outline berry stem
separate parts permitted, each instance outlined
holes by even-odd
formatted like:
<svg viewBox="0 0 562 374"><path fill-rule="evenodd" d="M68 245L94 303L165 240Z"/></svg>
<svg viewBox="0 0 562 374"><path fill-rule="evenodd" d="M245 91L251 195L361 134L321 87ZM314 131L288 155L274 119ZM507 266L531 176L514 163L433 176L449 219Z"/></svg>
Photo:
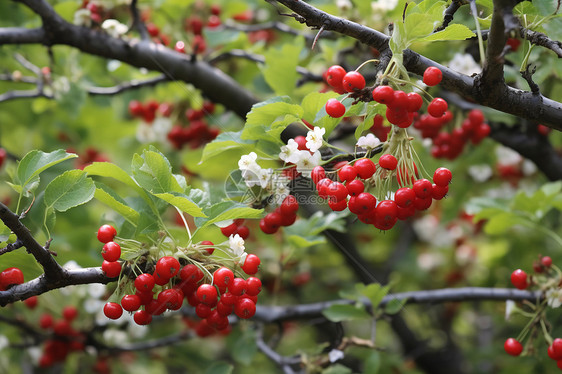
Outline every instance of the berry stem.
<svg viewBox="0 0 562 374"><path fill-rule="evenodd" d="M174 206L174 207L181 218L184 225L189 238L188 246L189 245L192 243L192 235L187 222L183 214L183 213L178 207Z"/></svg>
<svg viewBox="0 0 562 374"><path fill-rule="evenodd" d="M371 62L377 62L378 64L379 60L377 59L370 59L365 61L355 69L355 71L359 71L363 66Z"/></svg>

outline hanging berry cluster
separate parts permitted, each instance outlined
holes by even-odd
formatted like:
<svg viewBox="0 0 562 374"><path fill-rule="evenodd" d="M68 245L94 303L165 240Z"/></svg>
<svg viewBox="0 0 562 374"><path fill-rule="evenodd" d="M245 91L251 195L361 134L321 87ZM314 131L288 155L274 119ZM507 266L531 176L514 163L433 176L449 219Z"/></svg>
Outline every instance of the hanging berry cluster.
<svg viewBox="0 0 562 374"><path fill-rule="evenodd" d="M119 277L119 284L113 296L113 300L104 305L104 314L111 319L119 319L124 311L133 313L133 320L140 325L148 325L152 320L153 316L180 309L185 299L194 308L196 313L202 320L196 329L197 334L204 335L206 330L223 331L229 327L228 315L234 313L240 318L250 318L255 314L258 295L261 290L261 281L255 276L261 260L255 255L245 253L244 240L237 234L230 236L228 242L216 245L209 241L205 241L182 248L172 246L169 241L162 240L155 246L150 247L134 240L116 237L116 230L110 225L104 225L99 228L97 236L104 245L102 251L103 260L102 269L109 278ZM218 249L222 252L220 258L211 255ZM122 256L121 246L125 249L126 255ZM119 261L124 256L127 261Z"/></svg>
<svg viewBox="0 0 562 374"><path fill-rule="evenodd" d="M536 337L542 334L548 345L547 350L547 355L553 360L557 362L557 367L562 371L562 338L556 338L554 340L550 334L550 326L546 320L545 314L547 307L556 308L562 306L562 291L560 288L560 284L562 277L562 272L558 267L553 264L551 257L547 256L539 256L539 259L533 263L533 269L535 274L531 275L521 269L517 269L513 271L510 277L511 283L518 289L523 290L533 286L545 291L545 298L538 301L536 305L529 303L524 305L531 310L522 310L512 302L508 302L506 315L518 313L531 318L529 322L521 332L517 338L507 338L504 344L505 352L513 356L518 356L525 352L530 352L533 350L532 346ZM525 346L521 343L527 338Z"/></svg>

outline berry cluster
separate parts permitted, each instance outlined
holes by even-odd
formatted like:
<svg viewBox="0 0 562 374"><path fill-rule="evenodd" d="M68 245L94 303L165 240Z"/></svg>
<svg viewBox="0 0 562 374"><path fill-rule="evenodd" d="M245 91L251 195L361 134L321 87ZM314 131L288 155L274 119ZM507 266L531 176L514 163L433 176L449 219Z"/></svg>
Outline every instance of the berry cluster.
<svg viewBox="0 0 562 374"><path fill-rule="evenodd" d="M89 0L83 0L81 7L82 9L86 9L90 11L90 18L93 23L97 24L101 24L104 20L108 18L107 12L102 5L96 2L93 2Z"/></svg>
<svg viewBox="0 0 562 374"><path fill-rule="evenodd" d="M105 162L109 161L108 158L97 149L93 147L88 147L82 152L78 152L71 147L67 148L67 152L79 154L77 155L79 156L75 159L74 164L75 168L83 170L87 166L95 162Z"/></svg>
<svg viewBox="0 0 562 374"><path fill-rule="evenodd" d="M219 133L219 129L209 125L204 117L213 114L215 110L215 105L211 102L205 101L201 109L188 108L185 112L185 118L189 123L186 127L179 124L174 125L166 137L176 149L180 149L186 145L193 149L197 148L211 141L217 137Z"/></svg>
<svg viewBox="0 0 562 374"><path fill-rule="evenodd" d="M447 111L443 117L437 119L427 115L423 115L414 123L414 127L421 131L422 137L431 139L433 142L432 155L436 158L442 158L455 159L461 154L466 144L469 140L475 145L480 143L486 137L490 134L490 128L488 124L484 122L485 119L483 114L478 108L470 111L467 118L462 122L462 126L450 132L440 130L453 119L453 115Z"/></svg>
<svg viewBox="0 0 562 374"><path fill-rule="evenodd" d="M510 277L511 283L518 289L523 290L528 288L531 284L535 283L532 277L528 276L528 275L524 270L520 269L515 269L512 273ZM552 264L552 258L549 256L540 256L539 260L533 262L533 270L538 274L544 273L548 272L551 268Z"/></svg>
<svg viewBox="0 0 562 374"><path fill-rule="evenodd" d="M326 171L322 166L318 166L313 169L311 177L315 183L319 196L328 200L328 204L333 211L341 211L347 208L357 216L359 220L367 224L372 224L377 228L383 230L391 229L399 219L403 220L414 215L415 211L428 209L434 199L442 199L448 191L448 185L452 178L451 172L445 168L440 168L435 171L433 178L433 185L428 179L420 179L412 181L412 187L401 187L394 194L394 198L378 201L374 195L365 191L377 169L377 165L370 159L362 158L355 161L353 165L345 165L337 170L338 181L333 180L326 176ZM378 167L386 172L392 172L397 169L398 161L392 154L383 154L379 159ZM397 178L400 185L406 184L401 175L398 171Z"/></svg>
<svg viewBox="0 0 562 374"><path fill-rule="evenodd" d="M64 361L70 352L83 351L85 347L85 338L84 334L72 327L72 323L78 316L78 310L72 306L65 306L62 312L62 319L56 321L51 314L42 314L39 320L39 327L52 333L51 337L45 341L42 354L39 360L39 365L44 368L49 367L57 363Z"/></svg>
<svg viewBox="0 0 562 374"><path fill-rule="evenodd" d="M402 128L406 128L410 126L414 119L414 113L420 110L423 104L423 100L421 96L414 92L406 93L400 90L395 90L389 86L382 85L376 87L372 93L373 99L377 102L387 106L386 113L386 118L390 123ZM428 105L428 112L437 117L442 106L441 101L445 103L445 109L446 107L446 102L435 99Z"/></svg>
<svg viewBox="0 0 562 374"><path fill-rule="evenodd" d="M165 103L158 103L158 101L152 99L144 103L137 100L130 101L128 107L130 115L134 118L142 118L145 122L149 124L153 122L158 114L168 118L171 115L173 108L171 104Z"/></svg>
<svg viewBox="0 0 562 374"><path fill-rule="evenodd" d="M102 243L104 243L102 250L102 256L104 260L101 267L107 277L112 278L118 277L121 274L122 266L119 260L121 256L121 246L113 241L117 233L115 228L113 226L105 224L98 229L97 236L98 240Z"/></svg>
<svg viewBox="0 0 562 374"><path fill-rule="evenodd" d="M260 220L259 226L262 231L267 234L272 234L278 231L279 228L283 226L291 226L296 221L299 204L296 198L292 195L288 195L283 201L280 206Z"/></svg>
<svg viewBox="0 0 562 374"><path fill-rule="evenodd" d="M15 267L10 267L3 270L0 274L0 291L4 291L12 286L17 285L24 283L24 279L23 272L19 268Z"/></svg>
<svg viewBox="0 0 562 374"><path fill-rule="evenodd" d="M249 227L245 223L245 219L236 219L233 223L227 226L220 228L221 232L224 236L229 237L232 235L239 235L243 240L247 239L250 233Z"/></svg>

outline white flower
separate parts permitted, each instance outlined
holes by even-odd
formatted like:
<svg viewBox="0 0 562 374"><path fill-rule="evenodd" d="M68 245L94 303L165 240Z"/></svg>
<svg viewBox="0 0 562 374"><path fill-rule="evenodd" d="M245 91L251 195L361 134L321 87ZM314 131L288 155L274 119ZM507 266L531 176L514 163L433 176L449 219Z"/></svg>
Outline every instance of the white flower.
<svg viewBox="0 0 562 374"><path fill-rule="evenodd" d="M0 335L0 351L5 350L3 349L9 346L9 342L8 338L4 335Z"/></svg>
<svg viewBox="0 0 562 374"><path fill-rule="evenodd" d="M298 143L293 139L289 139L289 140L286 146L282 146L280 150L282 151L279 154L279 158L285 162L294 163L297 161L298 157Z"/></svg>
<svg viewBox="0 0 562 374"><path fill-rule="evenodd" d="M156 141L157 139L156 134L153 129L151 125L143 121L141 122L140 122L137 128L136 137L139 142L144 144L148 143L152 143Z"/></svg>
<svg viewBox="0 0 562 374"><path fill-rule="evenodd" d="M245 252L244 239L238 234L234 234L236 235L231 235L229 238L229 246L231 250L231 252L235 257L240 258L240 259L242 263L245 259L247 255Z"/></svg>
<svg viewBox="0 0 562 374"><path fill-rule="evenodd" d="M476 74L481 72L481 68L470 54L465 54L457 53L453 58L448 64L450 68L464 74L469 75Z"/></svg>
<svg viewBox="0 0 562 374"><path fill-rule="evenodd" d="M94 314L98 312L104 308L105 302L100 300L96 298L87 298L84 302L83 307L86 312L90 314Z"/></svg>
<svg viewBox="0 0 562 374"><path fill-rule="evenodd" d="M507 147L500 145L496 147L495 151L498 163L505 165L517 165L523 161L523 157L515 151Z"/></svg>
<svg viewBox="0 0 562 374"><path fill-rule="evenodd" d="M426 271L430 271L434 269L443 264L445 260L442 254L438 253L425 252L418 255L417 259L417 263L420 269L422 269Z"/></svg>
<svg viewBox="0 0 562 374"><path fill-rule="evenodd" d="M308 131L306 138L306 146L311 152L315 152L320 148L322 147L323 143L323 136L326 132L325 128L315 127L313 128L315 129Z"/></svg>
<svg viewBox="0 0 562 374"><path fill-rule="evenodd" d="M522 172L524 176L529 176L535 174L537 170L537 168L536 166L532 161L525 159L522 164L521 167Z"/></svg>
<svg viewBox="0 0 562 374"><path fill-rule="evenodd" d="M97 299L104 295L106 291L106 286L102 284L98 283L92 283L87 286L88 293L91 298Z"/></svg>
<svg viewBox="0 0 562 374"><path fill-rule="evenodd" d="M254 169L257 165L256 161L257 159L257 154L254 152L252 152L247 155L242 155L238 163L239 169L243 171L245 170L249 170Z"/></svg>
<svg viewBox="0 0 562 374"><path fill-rule="evenodd" d="M371 7L373 11L373 13L380 12L384 12L389 10L393 10L397 5L398 4L398 0L378 0L376 1L372 1L371 3Z"/></svg>
<svg viewBox="0 0 562 374"><path fill-rule="evenodd" d="M269 168L267 169L261 169L259 175L258 173L258 178L260 186L264 189L268 188L272 179L273 169Z"/></svg>
<svg viewBox="0 0 562 374"><path fill-rule="evenodd" d="M318 151L311 154L307 151L299 151L299 159L296 164L297 171L303 174L303 176L309 177L313 168L320 165L321 159L321 155Z"/></svg>
<svg viewBox="0 0 562 374"><path fill-rule="evenodd" d="M345 11L351 9L353 5L352 4L350 1L351 0L336 0L336 5L341 11Z"/></svg>
<svg viewBox="0 0 562 374"><path fill-rule="evenodd" d="M329 353L329 359L331 363L333 363L344 358L344 352L340 350L336 349L332 349Z"/></svg>
<svg viewBox="0 0 562 374"><path fill-rule="evenodd" d="M490 178L491 178L493 174L493 170L492 169L489 165L485 164L480 164L482 165L474 165L469 167L468 170L468 174L477 182L484 182Z"/></svg>
<svg viewBox="0 0 562 374"><path fill-rule="evenodd" d="M110 35L115 38L117 38L124 34L128 31L128 27L125 25L114 19L107 19L102 23L101 27Z"/></svg>
<svg viewBox="0 0 562 374"><path fill-rule="evenodd" d="M242 176L245 180L245 183L247 187L252 187L256 185L260 184L260 174L262 173L262 169L258 166L257 168L252 170L252 169L243 170L242 172Z"/></svg>
<svg viewBox="0 0 562 374"><path fill-rule="evenodd" d="M118 345L123 344L128 342L128 336L126 332L115 329L107 329L102 334L103 338L106 342L110 342L116 345Z"/></svg>
<svg viewBox="0 0 562 374"><path fill-rule="evenodd" d="M515 302L512 300L506 300L505 319L506 321L509 320L509 319L513 312L516 307Z"/></svg>
<svg viewBox="0 0 562 374"><path fill-rule="evenodd" d="M89 9L80 9L75 12L74 15L73 23L78 26L82 26L89 27L91 26L91 13Z"/></svg>
<svg viewBox="0 0 562 374"><path fill-rule="evenodd" d="M284 184L278 183L275 188L273 200L274 200L274 204L279 205L283 202L286 197L290 194L290 189Z"/></svg>
<svg viewBox="0 0 562 374"><path fill-rule="evenodd" d="M172 127L172 122L170 118L162 117L157 117L153 122L151 126L155 137L158 142L163 143L167 143L167 135L170 131Z"/></svg>
<svg viewBox="0 0 562 374"><path fill-rule="evenodd" d="M371 149L376 147L380 144L382 143L380 141L374 134L370 133L365 136L361 136L358 140L356 144L357 146L362 148Z"/></svg>
<svg viewBox="0 0 562 374"><path fill-rule="evenodd" d="M562 304L562 289L558 288L559 289L550 288L552 289L547 290L545 294L545 296L547 299L547 304L552 308L557 308L561 306Z"/></svg>

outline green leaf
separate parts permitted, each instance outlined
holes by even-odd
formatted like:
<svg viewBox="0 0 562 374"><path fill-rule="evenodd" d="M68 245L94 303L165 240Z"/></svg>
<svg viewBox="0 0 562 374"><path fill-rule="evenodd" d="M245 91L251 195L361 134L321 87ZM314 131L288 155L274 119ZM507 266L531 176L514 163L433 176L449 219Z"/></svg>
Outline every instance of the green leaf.
<svg viewBox="0 0 562 374"><path fill-rule="evenodd" d="M384 306L384 310L385 314L392 315L396 314L402 310L407 301L407 299L392 299Z"/></svg>
<svg viewBox="0 0 562 374"><path fill-rule="evenodd" d="M357 141L363 132L369 129L373 126L373 119L377 114L384 115L386 110L386 106L381 104L377 104L373 105L372 104L367 106L367 112L365 118L361 124L357 127L354 135Z"/></svg>
<svg viewBox="0 0 562 374"><path fill-rule="evenodd" d="M133 188L138 191L142 191L142 190L132 177L126 172L118 166L112 163L108 162L95 162L84 168L84 172L85 171L91 176L98 176L112 178L128 186Z"/></svg>
<svg viewBox="0 0 562 374"><path fill-rule="evenodd" d="M251 363L258 351L256 343L256 334L255 330L251 329L247 329L238 334L231 334L228 344L229 349L235 361L242 364L247 365Z"/></svg>
<svg viewBox="0 0 562 374"><path fill-rule="evenodd" d="M290 103L290 98L286 97L276 97L267 101L254 105L247 116L247 120L240 138L247 140L256 140L265 139L282 145L280 138L281 132L290 124L302 118L303 110L301 106Z"/></svg>
<svg viewBox="0 0 562 374"><path fill-rule="evenodd" d="M63 212L69 209L85 203L89 201L94 197L95 191L95 186L93 180L87 177L87 173L82 170L70 170L54 178L47 186L45 190L44 202L48 209L52 208L60 212Z"/></svg>
<svg viewBox="0 0 562 374"><path fill-rule="evenodd" d="M372 351L366 359L364 363L364 365L363 374L376 374L379 372L381 364L381 360L379 352L375 351Z"/></svg>
<svg viewBox="0 0 562 374"><path fill-rule="evenodd" d="M516 225L525 223L526 222L530 222L510 212L503 212L495 215L490 218L487 222L484 228L486 233L492 235L496 235L505 233Z"/></svg>
<svg viewBox="0 0 562 374"><path fill-rule="evenodd" d="M39 174L45 170L63 161L73 158L78 157L76 154L68 153L64 150L58 150L48 153L37 150L33 150L25 155L18 164L14 184L21 186L20 192L23 192L26 197L30 195L33 190L38 186L39 180Z"/></svg>
<svg viewBox="0 0 562 374"><path fill-rule="evenodd" d="M306 248L311 247L317 245L326 243L326 240L324 236L316 235L310 235L306 236L298 235L287 235L286 238L288 242L298 248Z"/></svg>
<svg viewBox="0 0 562 374"><path fill-rule="evenodd" d="M237 40L240 36L240 31L229 29L220 28L216 29L212 29L205 27L203 31L208 47L214 48L215 47L220 46L231 43Z"/></svg>
<svg viewBox="0 0 562 374"><path fill-rule="evenodd" d="M349 117L357 115L363 114L366 108L366 103L362 102L356 103L358 104L353 104L354 100L350 98L345 98L342 102L346 108L346 112L345 115L339 118L331 118L326 112L324 105L317 114L314 120L314 125L316 126L325 128L326 130L324 137L327 138L344 117Z"/></svg>
<svg viewBox="0 0 562 374"><path fill-rule="evenodd" d="M388 293L390 289L389 285L383 286L378 283L372 283L367 285L359 284L356 285L361 294L369 299L371 303L373 309L377 308L382 300Z"/></svg>
<svg viewBox="0 0 562 374"><path fill-rule="evenodd" d="M328 319L333 322L349 321L350 320L365 319L370 317L362 305L357 306L348 304L334 304L329 307L323 310L323 315Z"/></svg>
<svg viewBox="0 0 562 374"><path fill-rule="evenodd" d="M254 209L242 204L231 201L225 201L213 205L205 210L205 212L210 219L203 223L200 221L196 221L200 229L208 226L214 223L226 220L242 218L253 219L261 218L263 214L263 209Z"/></svg>
<svg viewBox="0 0 562 374"><path fill-rule="evenodd" d="M222 133L216 138L205 146L201 159L200 164L206 160L222 153L226 150L233 149L242 148L246 154L253 152L255 147L253 141L243 140L241 137L242 132L240 131L238 132L226 132Z"/></svg>
<svg viewBox="0 0 562 374"><path fill-rule="evenodd" d="M445 29L431 34L424 37L418 38L414 41L419 42L440 41L455 40L464 40L472 37L476 35L467 26L460 24L451 24Z"/></svg>
<svg viewBox="0 0 562 374"><path fill-rule="evenodd" d="M0 243L2 243L6 242L9 238L11 234L11 230L0 220Z"/></svg>
<svg viewBox="0 0 562 374"><path fill-rule="evenodd" d="M178 208L184 212L194 217L206 217L201 208L193 202L185 195L181 193L175 192L169 193L156 193L153 195L161 199Z"/></svg>
<svg viewBox="0 0 562 374"><path fill-rule="evenodd" d="M154 194L177 192L181 193L183 190L176 179L173 175L171 166L168 160L160 153L153 150L145 150L142 155L134 154L133 159L132 170L134 178L141 187Z"/></svg>
<svg viewBox="0 0 562 374"><path fill-rule="evenodd" d="M231 374L233 371L234 367L231 365L225 362L216 362L211 365L205 370L205 374Z"/></svg>
<svg viewBox="0 0 562 374"><path fill-rule="evenodd" d="M341 232L345 232L345 217L348 213L341 213L331 212L327 214L323 212L319 211L307 218L299 220L299 224L285 227L285 233L288 239L291 243L299 248L306 248L315 245L325 243L325 238L320 235L323 231L330 229Z"/></svg>
<svg viewBox="0 0 562 374"><path fill-rule="evenodd" d="M299 57L304 47L304 37L297 37L290 43L284 43L280 49L271 49L264 54L265 60L265 64L262 70L265 80L272 89L278 95L291 95L294 91L296 87L296 82L299 76L296 69L299 61Z"/></svg>
<svg viewBox="0 0 562 374"><path fill-rule="evenodd" d="M119 196L109 187L100 182L95 182L96 188L94 198L106 205L118 213L126 219L135 226L139 219L139 213L132 208L128 206L124 200Z"/></svg>
<svg viewBox="0 0 562 374"><path fill-rule="evenodd" d="M352 370L349 368L340 364L335 364L323 370L322 369L322 374L352 374Z"/></svg>

